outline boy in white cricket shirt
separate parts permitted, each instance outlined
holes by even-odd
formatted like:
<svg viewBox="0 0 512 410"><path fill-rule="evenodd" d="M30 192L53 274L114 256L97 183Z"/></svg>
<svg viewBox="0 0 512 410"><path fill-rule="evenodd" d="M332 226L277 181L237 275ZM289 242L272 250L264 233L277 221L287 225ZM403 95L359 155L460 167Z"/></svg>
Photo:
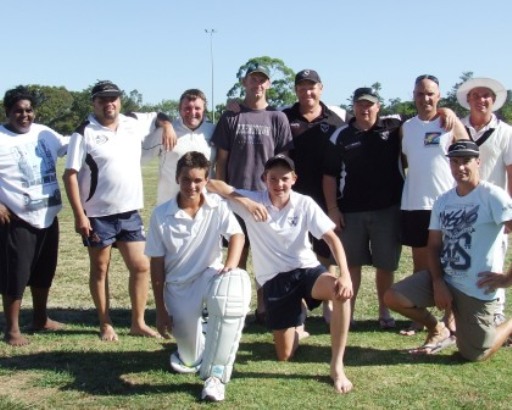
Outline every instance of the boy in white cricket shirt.
<svg viewBox="0 0 512 410"><path fill-rule="evenodd" d="M176 180L179 185L179 192L177 196L157 207L152 214L145 252L151 259L150 265L157 315L157 329L163 337L169 337L168 331L172 329L177 345L177 351L171 355L171 367L179 373L194 373L198 371L206 381L201 396L202 400L219 401L224 399L225 385L230 378L246 315L249 308L251 293L250 279L246 272L237 268L244 243L244 235L234 215L229 209L227 203L218 196L203 191L208 179L210 163L202 153L193 151L181 157L177 163ZM202 327L202 312L205 304L208 309L209 317L205 337ZM229 241L226 259L222 264L221 237Z"/></svg>
<svg viewBox="0 0 512 410"><path fill-rule="evenodd" d="M354 294L342 244L334 231L334 224L315 202L310 197L291 191L297 178L293 161L287 156L280 154L269 159L265 164L262 178L267 189L263 191L237 190L219 180L210 181L207 188L229 199L233 208L245 221L253 249L253 264L257 281L262 288L267 311L266 319L267 325L273 332L274 342L278 361L290 360L297 349L302 330L301 306L304 299L310 309L319 306L323 300L333 300L333 310L330 326L332 351L330 373L337 393L347 393L354 387L344 372L343 358L347 340L350 317L350 299ZM318 262L308 236L309 231L315 237L326 241L340 269L340 277L336 277Z"/></svg>

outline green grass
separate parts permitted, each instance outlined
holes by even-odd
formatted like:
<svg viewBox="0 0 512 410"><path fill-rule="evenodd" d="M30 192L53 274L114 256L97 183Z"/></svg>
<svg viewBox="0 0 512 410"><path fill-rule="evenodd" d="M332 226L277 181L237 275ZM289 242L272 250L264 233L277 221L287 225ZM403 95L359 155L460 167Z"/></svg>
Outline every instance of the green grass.
<svg viewBox="0 0 512 410"><path fill-rule="evenodd" d="M304 341L292 363L275 362L271 335L263 327L252 325L244 331L232 380L227 389L227 400L221 405L226 408L290 408L319 409L340 408L403 409L467 408L471 409L510 408L512 397L512 349L502 349L491 361L477 364L460 361L453 348L433 357L412 357L401 350L423 343L424 334L408 338L399 336L394 332L379 332L376 321L377 312L373 271L366 268L356 310L357 328L350 333L345 363L347 374L356 387L346 396L335 395L328 378L330 350L326 325L316 311L308 320L308 329L313 335ZM60 215L61 229L60 259L56 279L50 295L51 316L68 324L64 332L31 335L31 345L19 349L0 344L0 409L58 408L91 409L116 408L130 409L175 408L200 408L208 405L197 400L203 386L198 376L174 374L168 371L168 355L176 348L173 340L165 342L128 336L130 317L126 270L117 252L113 253L110 276L113 318L121 340L117 343L102 343L97 336L97 320L88 289L88 257L73 227L73 220L68 204ZM143 214L146 222L155 203L157 164L150 164L145 170L146 209ZM22 325L29 325L31 316L30 293L27 289L21 319ZM410 253L405 249L397 279L408 275L411 268ZM147 315L147 323L154 324L155 318L153 300L150 294ZM399 317L398 325L405 326L406 321Z"/></svg>

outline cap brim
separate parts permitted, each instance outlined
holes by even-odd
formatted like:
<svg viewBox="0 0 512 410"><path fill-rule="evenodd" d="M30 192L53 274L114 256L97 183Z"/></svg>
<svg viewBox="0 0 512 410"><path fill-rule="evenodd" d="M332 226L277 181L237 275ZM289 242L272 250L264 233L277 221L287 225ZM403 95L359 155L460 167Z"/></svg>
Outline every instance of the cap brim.
<svg viewBox="0 0 512 410"><path fill-rule="evenodd" d="M270 77L268 73L264 71L260 70L252 70L254 71L247 72L246 77L254 73L260 73L266 76L268 78L266 79L270 79Z"/></svg>
<svg viewBox="0 0 512 410"><path fill-rule="evenodd" d="M503 85L499 82L493 79L487 78L472 78L465 82L458 88L456 96L459 104L470 111L470 107L467 100L467 95L472 89L481 87L490 89L495 94L496 98L493 105L493 111L497 111L503 106L506 101L507 95L507 91Z"/></svg>
<svg viewBox="0 0 512 410"><path fill-rule="evenodd" d="M445 156L450 157L479 157L479 153L474 152L476 151L462 150L458 150L460 151L450 153Z"/></svg>
<svg viewBox="0 0 512 410"><path fill-rule="evenodd" d="M112 90L103 90L105 91L101 91L94 94L92 96L93 99L97 97L118 97L122 94L120 91Z"/></svg>
<svg viewBox="0 0 512 410"><path fill-rule="evenodd" d="M379 101L379 99L377 97L370 95L365 94L360 96L355 99L354 98L354 102L365 100L374 103L378 103Z"/></svg>

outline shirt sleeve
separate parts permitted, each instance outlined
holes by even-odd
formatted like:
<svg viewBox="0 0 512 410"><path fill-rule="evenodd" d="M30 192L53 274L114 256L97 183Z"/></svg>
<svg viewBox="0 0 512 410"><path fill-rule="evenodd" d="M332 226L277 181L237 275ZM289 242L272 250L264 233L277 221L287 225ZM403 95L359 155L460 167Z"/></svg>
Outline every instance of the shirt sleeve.
<svg viewBox="0 0 512 410"><path fill-rule="evenodd" d="M227 201L221 200L219 204L219 212L221 213L222 227L222 235L226 240L230 239L232 235L239 234L244 234L235 216L228 206Z"/></svg>
<svg viewBox="0 0 512 410"><path fill-rule="evenodd" d="M285 114L281 112L277 111L276 114L276 119L277 123L276 126L277 132L275 135L275 145L274 156L282 152L287 151L293 149L293 138L290 127L289 122Z"/></svg>
<svg viewBox="0 0 512 410"><path fill-rule="evenodd" d="M66 165L66 169L72 169L78 171L81 169L84 163L86 154L84 137L79 133L73 133L70 139L69 144L67 151Z"/></svg>
<svg viewBox="0 0 512 410"><path fill-rule="evenodd" d="M145 248L145 254L150 257L161 257L165 256L165 246L163 241L159 224L158 220L157 209L155 209L152 214L150 219L149 232L146 239Z"/></svg>
<svg viewBox="0 0 512 410"><path fill-rule="evenodd" d="M218 123L215 128L211 141L216 147L222 149L226 151L231 151L231 131L229 128L229 124L227 120L227 113L223 113Z"/></svg>

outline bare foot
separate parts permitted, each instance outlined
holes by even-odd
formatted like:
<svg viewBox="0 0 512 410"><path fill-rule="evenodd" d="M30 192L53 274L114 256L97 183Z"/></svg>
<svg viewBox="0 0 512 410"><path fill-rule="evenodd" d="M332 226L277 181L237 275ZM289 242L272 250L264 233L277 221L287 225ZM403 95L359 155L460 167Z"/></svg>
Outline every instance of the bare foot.
<svg viewBox="0 0 512 410"><path fill-rule="evenodd" d="M345 394L352 390L353 386L352 382L347 378L344 372L343 365L340 369L335 366L331 365L331 378L333 381L334 387L336 391L341 394Z"/></svg>
<svg viewBox="0 0 512 410"><path fill-rule="evenodd" d="M114 329L111 324L107 324L100 327L100 339L103 341L118 341L118 337Z"/></svg>
<svg viewBox="0 0 512 410"><path fill-rule="evenodd" d="M131 329L130 330L129 335L134 336L138 336L155 338L159 339L163 337L156 331L155 331L145 324L142 326L138 326L132 325Z"/></svg>
<svg viewBox="0 0 512 410"><path fill-rule="evenodd" d="M26 338L19 331L15 331L13 332L6 332L4 336L4 341L11 346L17 347L24 346L30 344L30 341Z"/></svg>
<svg viewBox="0 0 512 410"><path fill-rule="evenodd" d="M41 324L33 322L32 329L33 332L46 331L57 331L61 330L65 328L65 326L63 323L55 321L49 318L47 318L45 322L46 323Z"/></svg>

